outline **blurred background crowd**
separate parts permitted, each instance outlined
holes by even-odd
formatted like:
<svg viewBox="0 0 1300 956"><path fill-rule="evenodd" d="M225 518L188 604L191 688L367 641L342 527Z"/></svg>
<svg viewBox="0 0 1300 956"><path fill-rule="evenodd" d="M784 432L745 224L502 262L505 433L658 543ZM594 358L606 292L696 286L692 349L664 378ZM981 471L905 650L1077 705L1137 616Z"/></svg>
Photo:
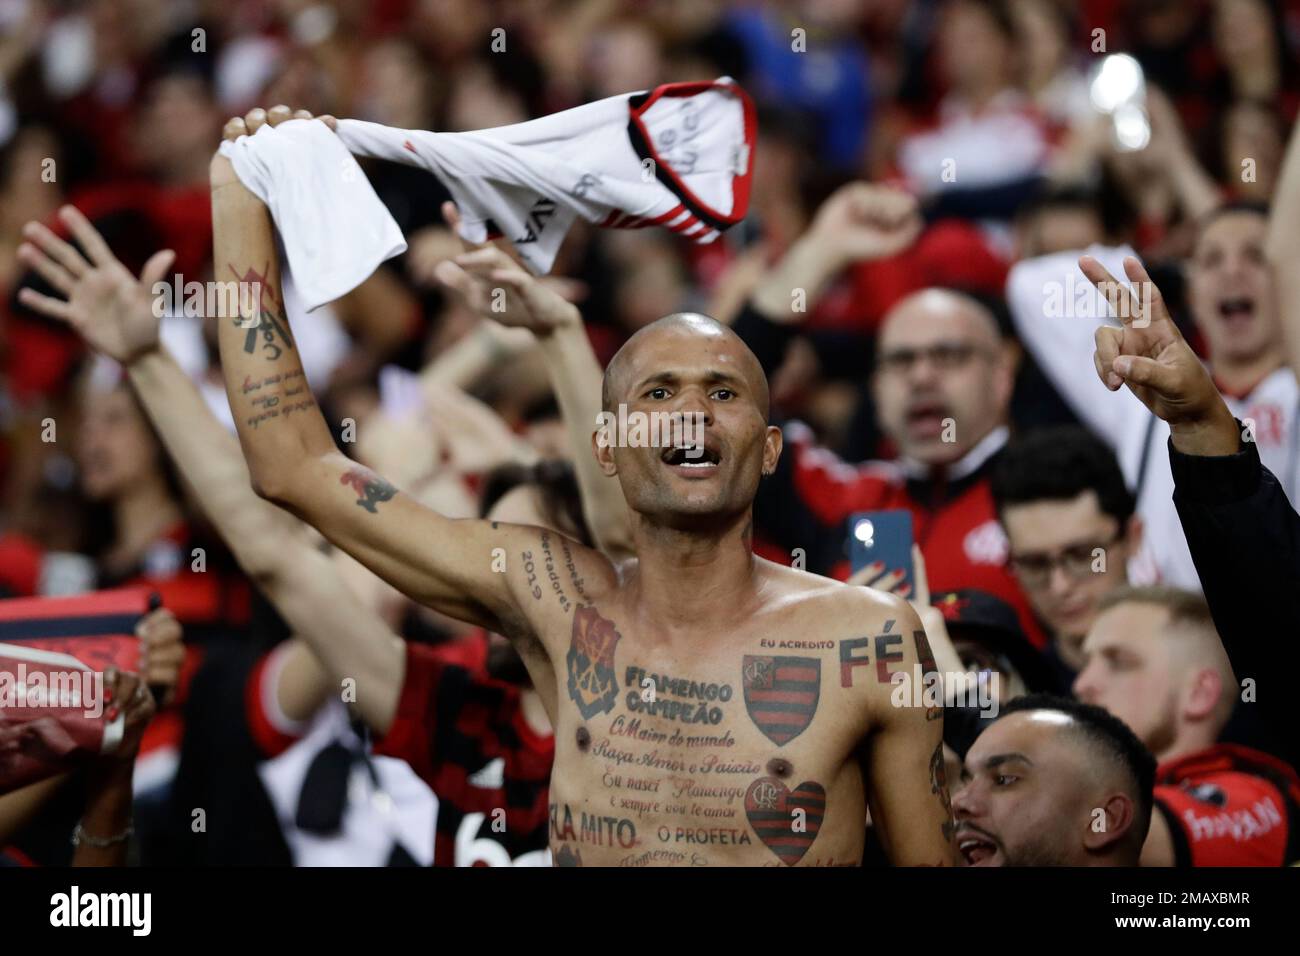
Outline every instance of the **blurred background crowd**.
<svg viewBox="0 0 1300 956"><path fill-rule="evenodd" d="M1179 325L1256 428L1262 454L1294 501L1300 416L1286 329L1300 323L1273 294L1264 242L1300 97L1300 2L1271 0L0 0L0 594L64 595L134 583L155 589L183 626L187 653L174 699L148 727L136 771L138 852L143 862L312 862L314 849L289 835L263 763L289 751L305 730L261 689L288 629L199 512L118 369L92 357L75 333L19 305L16 289L33 281L15 257L27 220L51 223L64 202L84 210L133 273L157 248L174 248L182 281L213 279L208 165L226 117L278 103L405 128L457 131L502 126L661 83L734 76L754 99L760 121L749 216L711 245L695 245L665 230L572 229L548 282L580 309L593 350L603 364L636 329L672 311L700 311L732 325L763 360L787 446L781 469L760 491L754 541L763 556L848 578L848 520L862 509L910 508L935 604L968 668L1002 673L1005 689L1073 693L1122 717L1168 771L1175 761L1228 743L1274 753L1277 798L1282 845L1230 863L1294 859L1292 745L1232 714L1238 685L1213 641L1197 665L1222 677L1204 714L1185 705L1184 674L1137 637L1185 628L1214 631L1170 503L1169 464L1137 404L1112 414L1092 403L1091 318L1080 319L1085 342L1044 320L1043 282L1067 283L1079 251L1132 249L1147 264ZM400 485L420 482L447 514L481 515L519 485L535 486L551 526L583 534L569 444L545 365L531 336L489 322L436 281L434 267L461 249L439 212L447 193L407 168L374 164L365 168L410 245L357 290L305 320L304 363L328 420L355 423L357 442L343 446ZM403 637L443 648L445 661L514 686L527 681L487 637L384 592L373 599ZM857 182L890 183L916 198L918 226L898 248L873 248L854 224ZM66 786L8 835L10 861L61 862L82 798ZM220 418L229 421L211 327L191 316L165 316L162 337ZM1103 60L1123 52L1139 67L1141 117L1129 127L1104 102ZM329 778L319 743L289 789ZM544 849L533 825L504 859ZM206 834L191 840L188 808L208 808ZM395 412L413 401L431 410L416 427ZM546 733L512 742L546 757ZM970 743L952 720L952 758ZM293 822L311 830L303 802Z"/></svg>

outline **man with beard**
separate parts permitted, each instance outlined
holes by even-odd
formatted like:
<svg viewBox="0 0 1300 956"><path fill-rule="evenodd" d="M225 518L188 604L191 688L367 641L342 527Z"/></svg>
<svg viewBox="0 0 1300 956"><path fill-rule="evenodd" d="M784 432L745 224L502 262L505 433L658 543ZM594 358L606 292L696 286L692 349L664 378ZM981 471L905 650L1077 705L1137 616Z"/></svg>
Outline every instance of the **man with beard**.
<svg viewBox="0 0 1300 956"><path fill-rule="evenodd" d="M592 864L771 865L860 862L867 808L893 863L940 865L951 861L950 817L943 775L940 707L891 707L891 671L932 664L917 614L900 598L843 585L762 560L752 553L751 510L760 475L774 469L781 450L780 430L767 424L768 383L753 355L731 331L702 315L671 315L634 335L605 370L603 406L619 422L672 421L675 434L666 441L608 426L592 437L604 473L617 477L631 511L636 558L616 567L602 555L539 527L443 518L339 453L308 389L280 301L277 259L268 209L238 181L228 160L212 161L216 271L260 283L263 297L254 335L238 315L218 319L223 372L254 487L265 497L296 513L401 591L437 610L508 635L522 654L557 736L550 809L551 850ZM260 128L269 117L259 109L226 125L231 140ZM486 278L517 296L523 270L495 269ZM271 124L291 115L277 106Z"/></svg>
<svg viewBox="0 0 1300 956"><path fill-rule="evenodd" d="M957 824L955 839L965 863L974 866L1137 866L1151 817L1155 760L1127 726L1101 708L1050 695L1030 695L1013 700L971 746L965 758L961 787L951 799Z"/></svg>

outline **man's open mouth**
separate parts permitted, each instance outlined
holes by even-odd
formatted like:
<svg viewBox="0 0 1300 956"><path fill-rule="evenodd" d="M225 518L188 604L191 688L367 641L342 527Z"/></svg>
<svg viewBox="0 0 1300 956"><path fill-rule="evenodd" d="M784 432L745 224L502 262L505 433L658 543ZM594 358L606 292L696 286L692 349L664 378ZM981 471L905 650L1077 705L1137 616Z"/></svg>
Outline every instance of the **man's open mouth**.
<svg viewBox="0 0 1300 956"><path fill-rule="evenodd" d="M706 470L716 468L720 461L720 455L716 449L698 443L664 449L661 455L661 460L670 466L691 469Z"/></svg>
<svg viewBox="0 0 1300 956"><path fill-rule="evenodd" d="M947 408L942 402L933 402L917 402L909 407L906 414L909 427L914 433L919 432L926 435L937 435L943 431L944 422L949 416Z"/></svg>
<svg viewBox="0 0 1300 956"><path fill-rule="evenodd" d="M1255 300L1248 296L1238 296L1221 299L1219 305L1219 312L1221 317L1230 323L1237 323L1247 321L1254 317L1256 308Z"/></svg>
<svg viewBox="0 0 1300 956"><path fill-rule="evenodd" d="M997 852L997 846L993 841L975 832L968 830L962 830L957 833L956 840L960 852L968 865L976 866L991 860Z"/></svg>

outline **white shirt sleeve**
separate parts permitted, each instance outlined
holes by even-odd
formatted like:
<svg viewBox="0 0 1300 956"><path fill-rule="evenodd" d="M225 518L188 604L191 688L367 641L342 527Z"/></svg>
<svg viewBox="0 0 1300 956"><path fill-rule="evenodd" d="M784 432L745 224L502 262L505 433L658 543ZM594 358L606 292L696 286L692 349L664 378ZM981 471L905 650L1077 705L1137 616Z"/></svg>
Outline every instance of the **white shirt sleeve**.
<svg viewBox="0 0 1300 956"><path fill-rule="evenodd" d="M1066 252L1025 260L1014 265L1008 276L1006 298L1018 336L1050 381L1081 421L1117 450L1132 441L1131 433L1145 434L1149 412L1127 388L1111 393L1097 376L1093 360L1095 328L1103 324L1116 325L1107 301L1080 272L1077 262L1081 252ZM1102 263L1114 276L1123 277L1122 258L1135 253L1127 247L1092 246L1085 252Z"/></svg>

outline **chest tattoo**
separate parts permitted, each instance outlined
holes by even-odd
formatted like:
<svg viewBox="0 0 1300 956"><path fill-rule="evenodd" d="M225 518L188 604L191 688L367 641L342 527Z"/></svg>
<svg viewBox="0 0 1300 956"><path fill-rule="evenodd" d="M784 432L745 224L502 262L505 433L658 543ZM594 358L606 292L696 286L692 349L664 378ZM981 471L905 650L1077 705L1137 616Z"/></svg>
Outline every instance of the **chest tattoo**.
<svg viewBox="0 0 1300 956"><path fill-rule="evenodd" d="M742 678L745 704L750 717L762 733L780 747L800 735L811 723L818 704L820 693L821 661L817 658L745 655L742 664Z"/></svg>
<svg viewBox="0 0 1300 956"><path fill-rule="evenodd" d="M582 717L588 719L613 709L618 693L614 661L615 649L621 637L612 621L601 616L594 607L582 606L574 609L574 614L570 647L566 655L567 685L570 698L575 702Z"/></svg>
<svg viewBox="0 0 1300 956"><path fill-rule="evenodd" d="M790 789L778 778L769 776L754 780L745 794L745 810L750 824L759 839L787 865L795 865L812 845L822 824L826 805L826 790L815 781L805 781Z"/></svg>

